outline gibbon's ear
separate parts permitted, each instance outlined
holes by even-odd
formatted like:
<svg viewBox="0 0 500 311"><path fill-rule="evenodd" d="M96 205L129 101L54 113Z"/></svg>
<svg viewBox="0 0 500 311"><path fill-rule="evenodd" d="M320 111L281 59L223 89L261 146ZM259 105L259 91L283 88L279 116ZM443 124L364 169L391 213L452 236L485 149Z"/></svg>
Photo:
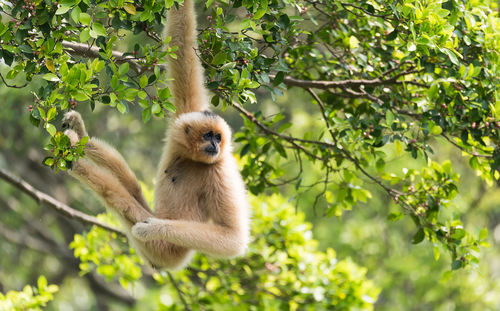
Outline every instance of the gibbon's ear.
<svg viewBox="0 0 500 311"><path fill-rule="evenodd" d="M184 130L186 134L190 134L189 133L191 129L191 126L190 125L186 125L185 129Z"/></svg>

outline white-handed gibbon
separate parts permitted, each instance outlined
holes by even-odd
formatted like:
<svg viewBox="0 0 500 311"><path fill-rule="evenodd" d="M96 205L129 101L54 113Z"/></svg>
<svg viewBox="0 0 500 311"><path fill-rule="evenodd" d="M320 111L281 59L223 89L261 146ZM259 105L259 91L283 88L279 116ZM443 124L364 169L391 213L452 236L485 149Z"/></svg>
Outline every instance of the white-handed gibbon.
<svg viewBox="0 0 500 311"><path fill-rule="evenodd" d="M177 111L170 119L156 181L154 211L148 206L136 177L119 153L107 143L91 137L85 149L85 156L74 163L70 173L88 186L102 198L109 209L117 214L124 225L129 238L138 251L153 267L173 269L181 267L188 262L194 251L224 258L234 257L243 253L249 240L249 207L244 184L232 153L230 128L222 118L209 110L207 90L203 86L203 70L195 52L196 26L193 0L186 0L179 9L172 8L168 13L166 34L172 37L171 44L178 46L177 58L169 61L168 74L173 80L171 86ZM87 133L82 118L75 110L64 115L63 128L73 144Z"/></svg>

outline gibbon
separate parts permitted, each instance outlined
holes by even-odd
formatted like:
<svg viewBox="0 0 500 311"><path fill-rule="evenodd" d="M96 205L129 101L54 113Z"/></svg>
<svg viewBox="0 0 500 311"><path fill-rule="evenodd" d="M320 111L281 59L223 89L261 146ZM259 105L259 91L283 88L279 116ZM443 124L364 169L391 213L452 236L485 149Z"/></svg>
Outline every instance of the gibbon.
<svg viewBox="0 0 500 311"><path fill-rule="evenodd" d="M244 184L232 153L230 128L222 118L209 110L207 90L203 87L203 70L195 52L196 26L193 0L185 0L183 5L177 11L174 7L168 12L166 34L172 37L171 44L178 46L177 59L170 59L168 73L173 80L170 87L178 111L170 119L166 135L166 140L156 179L154 211L150 209L142 193L141 188L134 174L119 153L112 146L92 136L86 146L85 157L74 162L70 174L89 186L120 219L124 225L129 238L143 258L155 268L177 269L186 264L195 251L223 258L229 258L243 254L249 240L249 207ZM72 144L88 134L79 112L72 111L64 114L63 127Z"/></svg>

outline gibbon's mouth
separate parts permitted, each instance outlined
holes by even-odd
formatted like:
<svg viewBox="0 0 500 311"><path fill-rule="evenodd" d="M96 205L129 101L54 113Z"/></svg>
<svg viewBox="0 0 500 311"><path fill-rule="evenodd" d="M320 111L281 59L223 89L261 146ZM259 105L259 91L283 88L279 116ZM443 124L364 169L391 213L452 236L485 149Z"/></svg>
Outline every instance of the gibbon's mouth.
<svg viewBox="0 0 500 311"><path fill-rule="evenodd" d="M211 146L204 148L205 153L211 156L214 156L218 154L219 150L218 150L219 148L217 147Z"/></svg>

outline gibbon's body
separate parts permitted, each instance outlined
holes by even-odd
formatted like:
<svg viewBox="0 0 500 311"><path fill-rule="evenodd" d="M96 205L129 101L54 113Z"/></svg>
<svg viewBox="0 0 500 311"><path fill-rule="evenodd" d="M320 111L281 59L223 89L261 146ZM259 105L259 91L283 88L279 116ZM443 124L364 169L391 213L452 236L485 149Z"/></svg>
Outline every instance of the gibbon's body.
<svg viewBox="0 0 500 311"><path fill-rule="evenodd" d="M169 10L166 34L172 36L172 44L178 46L177 59L169 62L169 74L174 80L171 86L177 110L170 122L156 180L154 212L149 208L136 178L122 157L113 147L95 138L90 139L86 147L86 157L75 162L70 173L87 185L99 195L110 209L117 214L125 226L128 236L140 253L152 266L172 269L180 267L189 261L194 250L215 256L227 258L239 255L245 251L249 238L249 211L245 188L232 153L230 128L222 118L208 110L208 101L203 82L203 72L194 50L196 24L192 0L184 0L184 7ZM65 132L73 144L81 137L87 135L83 121L76 111L65 114L63 126L70 128Z"/></svg>

